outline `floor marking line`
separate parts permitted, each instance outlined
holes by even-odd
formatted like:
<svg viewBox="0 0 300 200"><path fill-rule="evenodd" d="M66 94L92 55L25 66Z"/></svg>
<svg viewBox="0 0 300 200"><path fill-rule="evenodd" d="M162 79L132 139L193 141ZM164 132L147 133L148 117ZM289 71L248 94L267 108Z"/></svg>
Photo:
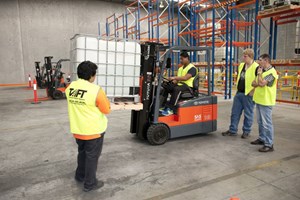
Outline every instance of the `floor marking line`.
<svg viewBox="0 0 300 200"><path fill-rule="evenodd" d="M245 174L262 169L268 168L279 164L285 161L287 161L295 159L300 157L300 154L296 154L282 158L278 160L274 160L257 166L247 169L242 170L226 175L209 180L201 183L197 183L186 187L180 188L176 190L168 192L164 194L158 195L150 198L144 199L147 200L160 200L171 197L194 190L205 187L205 186L220 182L232 178Z"/></svg>

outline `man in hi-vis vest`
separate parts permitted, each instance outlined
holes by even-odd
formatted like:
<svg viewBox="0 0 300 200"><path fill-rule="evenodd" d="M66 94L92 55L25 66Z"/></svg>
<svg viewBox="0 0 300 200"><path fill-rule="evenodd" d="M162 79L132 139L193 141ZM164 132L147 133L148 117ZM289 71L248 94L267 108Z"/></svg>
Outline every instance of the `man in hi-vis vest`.
<svg viewBox="0 0 300 200"><path fill-rule="evenodd" d="M223 136L236 136L238 131L238 126L243 110L244 112L244 119L243 126L242 130L243 130L242 138L245 139L249 137L251 130L253 122L253 118L254 114L253 111L255 103L253 101L254 86L253 88L252 83L255 80L257 71L258 64L254 60L254 51L251 49L246 49L243 53L243 62L239 65L238 69L237 86L237 92L234 98L232 107L231 116L231 120L229 128L227 131L222 133Z"/></svg>
<svg viewBox="0 0 300 200"><path fill-rule="evenodd" d="M198 69L191 63L190 64L189 54L185 51L183 51L180 55L180 61L183 66L178 69L178 71L177 76L168 78L172 83L173 84L168 84L164 86L164 91L163 89L161 101L166 102L167 97L168 99L168 94L172 94L171 95L170 101L163 105L161 105L166 107L161 108L160 111L162 115L166 116L174 114L173 110L175 109L177 101L178 101L180 93L186 91L190 91L190 88L193 88L193 83L195 78L198 73Z"/></svg>
<svg viewBox="0 0 300 200"><path fill-rule="evenodd" d="M259 128L259 138L250 144L257 145L265 145L258 150L261 152L269 152L274 151L273 145L274 135L274 130L272 122L272 108L275 104L276 100L277 84L278 75L274 67L270 64L271 62L270 56L267 54L262 54L259 59L260 68L258 70L258 76L257 80L253 81L252 86L256 87L253 99L256 104L257 114L257 120Z"/></svg>
<svg viewBox="0 0 300 200"><path fill-rule="evenodd" d="M66 95L68 104L68 108L70 124L70 130L76 140L78 147L78 151L77 162L78 164L75 175L75 180L79 182L84 182L84 186L83 190L86 192L101 188L104 184L103 182L96 179L96 175L98 160L101 154L104 136L107 126L107 119L105 115L110 112L110 104L105 93L100 86L93 84L96 76L97 65L89 61L85 61L80 63L77 69L78 80L72 82L66 90Z"/></svg>

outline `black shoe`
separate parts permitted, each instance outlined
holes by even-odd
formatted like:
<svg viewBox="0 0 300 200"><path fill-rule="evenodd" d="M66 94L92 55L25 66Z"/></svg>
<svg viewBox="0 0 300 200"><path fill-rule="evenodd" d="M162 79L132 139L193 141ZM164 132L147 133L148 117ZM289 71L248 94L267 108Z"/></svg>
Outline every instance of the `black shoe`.
<svg viewBox="0 0 300 200"><path fill-rule="evenodd" d="M237 134L233 133L228 130L229 131L223 132L222 131L222 135L225 136L237 136Z"/></svg>
<svg viewBox="0 0 300 200"><path fill-rule="evenodd" d="M104 182L103 181L99 181L97 180L94 186L90 187L86 188L88 187L84 187L83 191L86 192L88 192L92 190L97 190L104 186Z"/></svg>
<svg viewBox="0 0 300 200"><path fill-rule="evenodd" d="M76 176L75 175L75 180L78 182L82 183L84 180L84 178L80 178Z"/></svg>
<svg viewBox="0 0 300 200"><path fill-rule="evenodd" d="M244 133L243 133L241 137L242 139L246 139L250 137L250 134Z"/></svg>
<svg viewBox="0 0 300 200"><path fill-rule="evenodd" d="M256 140L251 142L252 145L264 145L264 142L259 139Z"/></svg>
<svg viewBox="0 0 300 200"><path fill-rule="evenodd" d="M273 144L272 147L267 146L263 146L263 147L259 149L259 152L273 152L274 151Z"/></svg>

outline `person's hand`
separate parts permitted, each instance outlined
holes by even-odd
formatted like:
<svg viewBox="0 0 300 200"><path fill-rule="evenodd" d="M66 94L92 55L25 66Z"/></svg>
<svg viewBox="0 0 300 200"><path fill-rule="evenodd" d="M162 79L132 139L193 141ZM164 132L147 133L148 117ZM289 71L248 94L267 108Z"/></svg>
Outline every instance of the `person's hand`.
<svg viewBox="0 0 300 200"><path fill-rule="evenodd" d="M169 77L169 81L174 81L175 79L175 77Z"/></svg>
<svg viewBox="0 0 300 200"><path fill-rule="evenodd" d="M263 71L261 67L259 67L257 72L259 75L262 74Z"/></svg>
<svg viewBox="0 0 300 200"><path fill-rule="evenodd" d="M252 83L253 88L254 87L257 87L258 86L256 81L254 80Z"/></svg>

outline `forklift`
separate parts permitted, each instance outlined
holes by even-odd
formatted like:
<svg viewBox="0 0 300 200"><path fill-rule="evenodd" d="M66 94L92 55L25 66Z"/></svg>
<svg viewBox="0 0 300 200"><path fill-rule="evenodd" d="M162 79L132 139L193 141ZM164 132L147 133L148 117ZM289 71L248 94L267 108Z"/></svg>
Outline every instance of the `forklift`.
<svg viewBox="0 0 300 200"><path fill-rule="evenodd" d="M42 66L40 66L40 62L36 61L35 64L36 77L37 85L40 89L43 89L48 88L48 83L52 81L51 77L52 79L53 66L51 61L53 57L51 56L48 56L44 57L44 65Z"/></svg>
<svg viewBox="0 0 300 200"><path fill-rule="evenodd" d="M147 140L152 145L161 145L170 139L193 135L209 133L217 130L217 97L211 95L210 86L210 47L199 47L177 46L172 47L167 50L160 44L147 42L141 46L142 53L141 62L141 79L140 83L141 99L143 106L142 110L131 110L131 121L130 132L136 135L138 138ZM199 93L199 75L195 76L192 90L180 94L176 112L172 115L168 116L161 116L159 112L160 106L160 96L162 88L162 83L168 84L168 80L163 77L163 73L170 63L170 53L180 51L187 51L191 52L206 51L208 63L208 94ZM162 65L160 70L156 70L156 63L159 63L158 55L161 50L166 50L165 55ZM157 77L159 83L155 84L155 78Z"/></svg>
<svg viewBox="0 0 300 200"><path fill-rule="evenodd" d="M67 82L65 82L64 75L64 74L61 70L62 66L62 62L66 62L71 60L69 59L60 59L53 67L53 63L51 62L52 56L46 56L44 59L45 63L43 67L44 69L41 71L46 71L44 76L39 75L43 77L41 80L45 79L42 82L42 86L46 87L47 92L47 96L50 97L55 100L65 98L65 91L66 89L69 85L71 81L70 77L67 78ZM37 68L37 63L36 66Z"/></svg>
<svg viewBox="0 0 300 200"><path fill-rule="evenodd" d="M67 77L67 82L65 82L64 75L65 73L61 71L62 66L62 62L66 62L71 60L69 59L60 59L56 64L52 70L52 71L50 70L49 69L48 65L46 65L47 72L47 89L48 96L52 97L54 100L61 99L65 98L65 90L69 85L71 81L70 78L70 76ZM53 70L53 75L52 73L50 77L49 76L48 71L50 74Z"/></svg>

